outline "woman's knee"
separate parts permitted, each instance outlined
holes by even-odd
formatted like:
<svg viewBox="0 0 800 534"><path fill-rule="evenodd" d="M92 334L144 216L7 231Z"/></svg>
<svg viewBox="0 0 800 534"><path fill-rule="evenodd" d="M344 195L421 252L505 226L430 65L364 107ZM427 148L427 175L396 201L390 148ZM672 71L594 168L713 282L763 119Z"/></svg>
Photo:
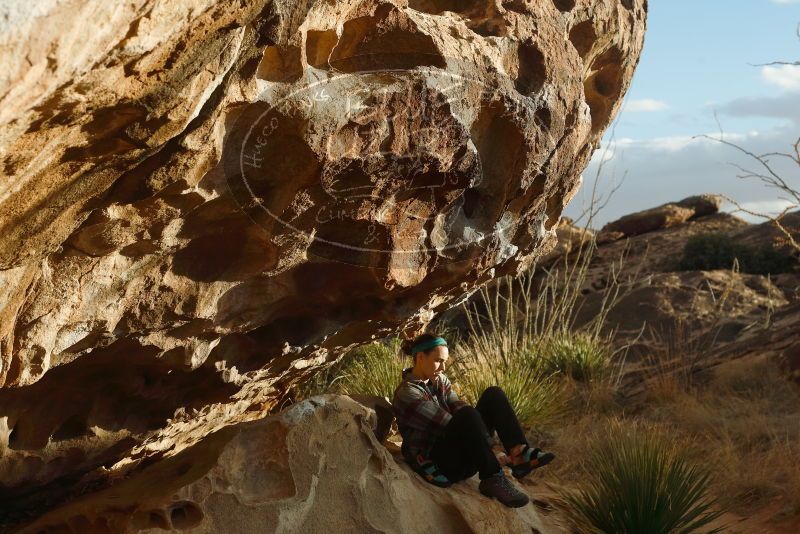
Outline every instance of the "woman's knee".
<svg viewBox="0 0 800 534"><path fill-rule="evenodd" d="M495 385L496 386L491 386L485 389L480 398L486 398L491 400L502 399L506 399L506 395L503 389Z"/></svg>
<svg viewBox="0 0 800 534"><path fill-rule="evenodd" d="M469 435L484 436L489 433L485 422L481 414L475 407L470 406L466 406L461 408L453 414L452 418L448 425L451 431L462 437Z"/></svg>
<svg viewBox="0 0 800 534"><path fill-rule="evenodd" d="M451 421L451 425L454 421L458 425L479 426L483 424L482 416L476 408L472 406L464 406L456 411L453 415Z"/></svg>
<svg viewBox="0 0 800 534"><path fill-rule="evenodd" d="M480 418L480 414L476 408L467 404L459 409L452 415L453 419L460 418L458 419L471 418Z"/></svg>

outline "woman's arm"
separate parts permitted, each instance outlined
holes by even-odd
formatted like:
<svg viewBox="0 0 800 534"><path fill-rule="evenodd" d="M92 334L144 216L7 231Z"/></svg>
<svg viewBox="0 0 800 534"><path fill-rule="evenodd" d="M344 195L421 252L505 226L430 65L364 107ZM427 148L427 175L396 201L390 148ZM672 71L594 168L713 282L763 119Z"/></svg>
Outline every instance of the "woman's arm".
<svg viewBox="0 0 800 534"><path fill-rule="evenodd" d="M399 388L395 395L394 400L395 415L398 420L398 425L403 425L420 430L431 432L435 435L442 435L445 427L452 417L450 413L441 407L438 402L430 399L418 388L412 386Z"/></svg>
<svg viewBox="0 0 800 534"><path fill-rule="evenodd" d="M452 385L447 376L443 374L440 377L441 383L441 387L443 387L444 396L451 413L455 413L459 409L465 406L469 406L469 403L460 399L455 391L452 387Z"/></svg>

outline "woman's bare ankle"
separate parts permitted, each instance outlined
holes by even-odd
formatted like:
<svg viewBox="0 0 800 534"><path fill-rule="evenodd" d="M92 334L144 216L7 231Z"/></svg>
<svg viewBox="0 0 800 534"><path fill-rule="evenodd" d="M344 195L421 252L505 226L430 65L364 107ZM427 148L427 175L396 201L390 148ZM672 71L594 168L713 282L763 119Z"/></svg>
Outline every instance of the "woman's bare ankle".
<svg viewBox="0 0 800 534"><path fill-rule="evenodd" d="M508 452L513 461L515 462L519 460L523 450L524 450L525 446L525 444L520 444L510 448L512 449Z"/></svg>

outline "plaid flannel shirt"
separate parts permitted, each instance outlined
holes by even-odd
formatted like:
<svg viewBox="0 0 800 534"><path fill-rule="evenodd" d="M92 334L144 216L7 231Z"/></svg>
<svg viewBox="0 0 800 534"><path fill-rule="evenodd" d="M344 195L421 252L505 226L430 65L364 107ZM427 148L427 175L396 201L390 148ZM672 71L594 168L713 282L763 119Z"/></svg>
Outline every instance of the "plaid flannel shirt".
<svg viewBox="0 0 800 534"><path fill-rule="evenodd" d="M402 381L395 391L392 403L400 434L403 438L402 451L404 458L415 468L430 461L430 450L439 438L444 435L444 429L456 411L469 404L459 399L446 375L442 374L435 379L427 382L414 377L409 367L402 372Z"/></svg>

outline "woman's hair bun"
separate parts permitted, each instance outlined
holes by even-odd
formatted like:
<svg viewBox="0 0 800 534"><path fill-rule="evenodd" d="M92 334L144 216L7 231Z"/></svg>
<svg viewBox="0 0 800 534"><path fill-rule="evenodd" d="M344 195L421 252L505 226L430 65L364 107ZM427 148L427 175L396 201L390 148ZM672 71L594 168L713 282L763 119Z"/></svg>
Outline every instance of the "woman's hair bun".
<svg viewBox="0 0 800 534"><path fill-rule="evenodd" d="M412 355L411 350L411 346L412 348L413 344L412 340L407 339L402 341L400 347L403 353L410 356Z"/></svg>

